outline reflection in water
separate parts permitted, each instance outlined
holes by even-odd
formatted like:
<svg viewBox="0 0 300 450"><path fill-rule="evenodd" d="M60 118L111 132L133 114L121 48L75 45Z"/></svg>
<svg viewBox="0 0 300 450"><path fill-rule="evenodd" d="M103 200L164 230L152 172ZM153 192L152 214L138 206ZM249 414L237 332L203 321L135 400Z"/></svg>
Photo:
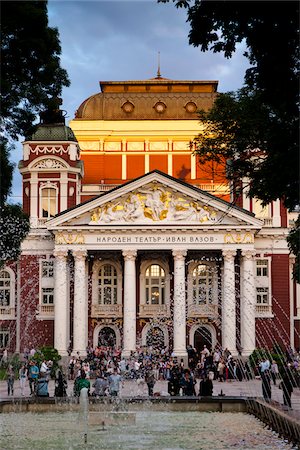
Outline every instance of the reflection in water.
<svg viewBox="0 0 300 450"><path fill-rule="evenodd" d="M88 427L87 443L84 442L84 425L79 412L50 413L45 414L21 413L1 414L2 429L0 439L0 448L30 450L38 449L51 450L95 449L114 450L118 449L127 450L180 450L200 450L238 449L257 450L292 449L292 445L282 440L273 432L267 429L253 416L241 413L153 412L136 412L136 423L113 426L102 427L98 425Z"/></svg>

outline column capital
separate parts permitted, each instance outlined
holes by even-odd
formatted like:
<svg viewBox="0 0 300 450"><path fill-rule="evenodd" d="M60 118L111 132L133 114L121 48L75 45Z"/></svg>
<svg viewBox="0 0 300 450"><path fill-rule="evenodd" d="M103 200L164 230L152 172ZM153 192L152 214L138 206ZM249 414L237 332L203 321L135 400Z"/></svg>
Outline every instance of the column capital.
<svg viewBox="0 0 300 450"><path fill-rule="evenodd" d="M175 260L184 260L187 254L187 251L182 249L176 249L172 251L172 254Z"/></svg>
<svg viewBox="0 0 300 450"><path fill-rule="evenodd" d="M68 254L68 250L63 248L61 249L55 249L53 253L53 256L57 259L62 259L60 260L66 259L66 258Z"/></svg>
<svg viewBox="0 0 300 450"><path fill-rule="evenodd" d="M83 248L79 249L72 250L72 253L75 260L81 260L86 258L87 254L87 253L86 249L81 249Z"/></svg>
<svg viewBox="0 0 300 450"><path fill-rule="evenodd" d="M125 261L133 260L134 261L137 255L137 251L135 250L131 250L127 249L129 250L123 250L122 253L123 256Z"/></svg>
<svg viewBox="0 0 300 450"><path fill-rule="evenodd" d="M247 260L252 260L255 256L257 252L254 250L242 250L242 257L246 259Z"/></svg>
<svg viewBox="0 0 300 450"><path fill-rule="evenodd" d="M291 267L295 264L296 259L295 255L291 254L289 256L289 263Z"/></svg>
<svg viewBox="0 0 300 450"><path fill-rule="evenodd" d="M236 254L236 250L234 249L223 249L222 251L222 255L224 259L224 260L228 261L232 261L234 258Z"/></svg>

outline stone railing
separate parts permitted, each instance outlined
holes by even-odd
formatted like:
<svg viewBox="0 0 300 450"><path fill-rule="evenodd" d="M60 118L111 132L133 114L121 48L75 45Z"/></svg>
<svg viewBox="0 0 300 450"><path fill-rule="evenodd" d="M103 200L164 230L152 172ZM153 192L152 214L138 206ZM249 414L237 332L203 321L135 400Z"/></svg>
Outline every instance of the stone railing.
<svg viewBox="0 0 300 450"><path fill-rule="evenodd" d="M15 317L15 309L14 307L6 306L0 306L0 318L1 320L10 319L14 319Z"/></svg>
<svg viewBox="0 0 300 450"><path fill-rule="evenodd" d="M272 306L268 304L256 304L256 316L259 317L267 317L265 316L271 317L273 316L272 311Z"/></svg>
<svg viewBox="0 0 300 450"><path fill-rule="evenodd" d="M217 317L218 315L218 305L216 304L208 304L198 305L192 304L194 305L188 305L188 309L187 314L188 317Z"/></svg>
<svg viewBox="0 0 300 450"><path fill-rule="evenodd" d="M91 308L91 316L95 318L103 318L118 317L122 317L122 305L97 305L93 304Z"/></svg>
<svg viewBox="0 0 300 450"><path fill-rule="evenodd" d="M54 305L44 304L42 304L38 306L37 316L40 318L54 319Z"/></svg>
<svg viewBox="0 0 300 450"><path fill-rule="evenodd" d="M170 315L170 309L168 305L154 305L140 304L139 307L139 317L151 318L152 317L169 317Z"/></svg>

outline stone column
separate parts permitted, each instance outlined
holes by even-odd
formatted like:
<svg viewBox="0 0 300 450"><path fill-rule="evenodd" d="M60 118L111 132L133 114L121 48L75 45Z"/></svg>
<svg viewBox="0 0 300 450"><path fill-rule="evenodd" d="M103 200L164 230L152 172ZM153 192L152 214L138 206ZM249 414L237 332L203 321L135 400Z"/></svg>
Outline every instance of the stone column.
<svg viewBox="0 0 300 450"><path fill-rule="evenodd" d="M234 258L236 254L236 250L227 249L229 250L223 250L222 253L224 260L223 283L222 317L222 345L223 349L228 349L234 356L237 353L236 348L236 310L235 287L235 279Z"/></svg>
<svg viewBox="0 0 300 450"><path fill-rule="evenodd" d="M69 304L69 296L67 274L67 250L63 249L57 249L54 251L55 261L55 274L54 297L54 346L62 357L63 356L67 355L67 351L69 344L69 315L70 311Z"/></svg>
<svg viewBox="0 0 300 450"><path fill-rule="evenodd" d="M136 350L136 272L135 261L137 253L136 250L123 250L124 264L124 297L123 320L123 347L122 356L129 357L131 352Z"/></svg>
<svg viewBox="0 0 300 450"><path fill-rule="evenodd" d="M241 330L241 344L243 356L249 356L255 348L255 313L256 297L255 274L255 262L254 257L256 252L252 250L242 250L243 264L241 269L242 292L240 308L240 312L241 322L240 326Z"/></svg>
<svg viewBox="0 0 300 450"><path fill-rule="evenodd" d="M186 250L173 250L172 254L174 258L174 296L173 294L174 303L173 336L174 334L173 351L176 357L187 357L186 342L186 292L185 285L186 287L185 272L185 257L187 253Z"/></svg>
<svg viewBox="0 0 300 450"><path fill-rule="evenodd" d="M88 339L88 314L87 291L86 287L87 283L85 266L86 258L86 249L79 249L77 250L73 250L73 254L75 262L74 285L74 305L73 328L73 351L75 355L78 351L80 356L86 355L86 350Z"/></svg>

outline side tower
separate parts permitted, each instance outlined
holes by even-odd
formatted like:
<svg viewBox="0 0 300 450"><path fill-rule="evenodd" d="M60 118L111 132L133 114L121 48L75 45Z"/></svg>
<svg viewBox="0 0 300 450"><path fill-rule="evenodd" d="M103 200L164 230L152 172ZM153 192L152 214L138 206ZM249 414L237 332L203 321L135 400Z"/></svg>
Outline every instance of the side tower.
<svg viewBox="0 0 300 450"><path fill-rule="evenodd" d="M23 143L23 158L18 165L23 178L23 209L29 215L32 228L40 227L51 217L79 203L80 199L81 180L83 176L83 164L80 160L80 153L77 140L73 132L66 124L61 110L46 112L40 114L41 121L34 134Z"/></svg>

